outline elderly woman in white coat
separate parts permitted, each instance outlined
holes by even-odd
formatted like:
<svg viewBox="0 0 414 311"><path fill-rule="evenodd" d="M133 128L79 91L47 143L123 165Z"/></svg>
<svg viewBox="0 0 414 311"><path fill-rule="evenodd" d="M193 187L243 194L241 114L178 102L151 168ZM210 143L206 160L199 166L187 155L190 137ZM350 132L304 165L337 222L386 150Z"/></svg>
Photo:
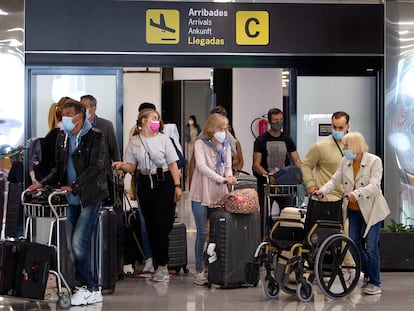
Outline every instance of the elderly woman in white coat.
<svg viewBox="0 0 414 311"><path fill-rule="evenodd" d="M368 147L363 136L357 132L352 132L345 135L342 140L344 149L344 157L338 169L330 181L320 188L315 194L321 197L328 194L341 184L344 185L346 197L343 202L343 211L344 217L349 219L349 236L356 244L361 255L362 263L362 271L364 274L364 281L362 287L365 294L375 295L381 293L380 282L380 268L379 241L381 221L385 219L390 212L389 208L382 194L381 185L383 170L381 159L377 156L368 152Z"/></svg>

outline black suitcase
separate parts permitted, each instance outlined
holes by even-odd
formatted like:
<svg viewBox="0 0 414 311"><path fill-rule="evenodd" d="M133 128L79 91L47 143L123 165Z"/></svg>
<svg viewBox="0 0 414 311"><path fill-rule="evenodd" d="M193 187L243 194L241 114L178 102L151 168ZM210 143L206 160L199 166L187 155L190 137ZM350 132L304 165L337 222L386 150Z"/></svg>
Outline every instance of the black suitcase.
<svg viewBox="0 0 414 311"><path fill-rule="evenodd" d="M26 298L40 300L44 300L45 291L48 278L51 257L54 250L52 247L42 244L31 242L17 242L23 244L23 255L20 254L18 258L16 270L16 296Z"/></svg>
<svg viewBox="0 0 414 311"><path fill-rule="evenodd" d="M117 206L114 210L116 215L116 243L117 247L116 251L117 259L117 276L118 280L123 278L123 267L125 263L124 253L125 241L125 224L124 226L125 218L125 214L122 207Z"/></svg>
<svg viewBox="0 0 414 311"><path fill-rule="evenodd" d="M19 182L20 183L8 182L7 208L6 213L6 236L16 238L23 233L23 209L21 203L21 194L23 190L23 183Z"/></svg>
<svg viewBox="0 0 414 311"><path fill-rule="evenodd" d="M19 256L22 251L22 247L21 243L12 241L0 241L0 295L15 295L16 272L17 264Z"/></svg>
<svg viewBox="0 0 414 311"><path fill-rule="evenodd" d="M112 207L115 212L117 216L116 221L117 230L116 234L117 246L117 267L118 279L123 279L124 253L124 239L125 233L124 226L125 222L124 201L123 202L124 192L123 181L119 178L117 170L112 170L112 179L108 179L108 188L110 192L110 198L102 203L104 207Z"/></svg>
<svg viewBox="0 0 414 311"><path fill-rule="evenodd" d="M169 257L168 266L169 270L175 270L178 274L182 268L184 273L188 273L187 264L188 259L187 258L187 242L186 227L184 223L174 223L173 228L169 235L169 251L168 253Z"/></svg>
<svg viewBox="0 0 414 311"><path fill-rule="evenodd" d="M252 260L256 249L260 240L260 217L258 213L252 214L233 214L221 209L211 214L210 219L209 248L215 243L214 251L217 258L208 264L208 279L209 285L214 284L218 285L222 288L235 288L245 286L257 285L257 282L251 284L247 280L247 266ZM215 259L212 255L210 260Z"/></svg>
<svg viewBox="0 0 414 311"><path fill-rule="evenodd" d="M113 293L115 289L115 284L118 279L117 247L117 233L116 222L117 216L115 211L110 207L101 207L98 218L92 238L93 243L91 243L91 251L92 269L99 284L102 288L102 293Z"/></svg>

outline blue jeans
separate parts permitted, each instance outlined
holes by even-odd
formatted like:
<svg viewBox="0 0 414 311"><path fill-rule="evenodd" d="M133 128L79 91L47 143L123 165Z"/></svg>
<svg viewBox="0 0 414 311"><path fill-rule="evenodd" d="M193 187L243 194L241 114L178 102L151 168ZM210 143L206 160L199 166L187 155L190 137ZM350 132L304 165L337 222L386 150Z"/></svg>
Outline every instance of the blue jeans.
<svg viewBox="0 0 414 311"><path fill-rule="evenodd" d="M91 247L92 235L94 231L101 203L96 203L82 208L80 205L69 205L67 209L66 234L68 248L76 269L75 274L75 278L82 286L86 286L91 290L97 289L98 285L97 281L92 270L91 255Z"/></svg>
<svg viewBox="0 0 414 311"><path fill-rule="evenodd" d="M349 225L349 236L356 244L361 256L362 264L362 272L364 273L364 277L369 279L369 283L380 287L380 265L379 242L381 222L371 226L367 235L364 239L363 236L366 228L366 224L360 211L348 209Z"/></svg>
<svg viewBox="0 0 414 311"><path fill-rule="evenodd" d="M195 244L195 268L196 272L203 272L203 257L204 245L208 234L207 229L207 221L208 207L203 205L199 202L191 201L192 210L197 230Z"/></svg>

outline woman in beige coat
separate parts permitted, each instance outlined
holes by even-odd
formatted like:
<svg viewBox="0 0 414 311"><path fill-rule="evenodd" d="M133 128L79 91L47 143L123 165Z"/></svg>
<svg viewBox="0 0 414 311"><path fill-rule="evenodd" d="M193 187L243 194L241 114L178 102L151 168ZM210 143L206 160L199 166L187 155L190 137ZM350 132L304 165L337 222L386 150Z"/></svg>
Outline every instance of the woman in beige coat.
<svg viewBox="0 0 414 311"><path fill-rule="evenodd" d="M362 271L364 274L364 282L362 286L364 293L373 295L381 293L380 282L380 259L378 246L380 233L381 221L385 219L390 212L389 208L382 194L381 187L381 182L383 170L381 159L377 156L368 152L368 147L363 136L357 132L352 132L345 135L342 140L344 149L344 157L338 169L330 180L315 193L320 197L329 193L342 184L344 187L346 196L343 203L343 213L345 218L349 217L349 236L356 244L360 252L362 261Z"/></svg>

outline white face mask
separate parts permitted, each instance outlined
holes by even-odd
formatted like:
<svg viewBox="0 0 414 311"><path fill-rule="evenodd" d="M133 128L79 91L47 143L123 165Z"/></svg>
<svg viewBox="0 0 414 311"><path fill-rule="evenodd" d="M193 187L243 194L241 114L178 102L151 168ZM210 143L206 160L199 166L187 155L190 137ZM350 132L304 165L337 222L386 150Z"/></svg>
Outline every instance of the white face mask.
<svg viewBox="0 0 414 311"><path fill-rule="evenodd" d="M194 121L193 120L189 120L188 123L189 125L193 125L194 123Z"/></svg>
<svg viewBox="0 0 414 311"><path fill-rule="evenodd" d="M221 143L223 143L226 137L226 133L223 131L218 131L220 132L215 132L214 134L214 138Z"/></svg>

